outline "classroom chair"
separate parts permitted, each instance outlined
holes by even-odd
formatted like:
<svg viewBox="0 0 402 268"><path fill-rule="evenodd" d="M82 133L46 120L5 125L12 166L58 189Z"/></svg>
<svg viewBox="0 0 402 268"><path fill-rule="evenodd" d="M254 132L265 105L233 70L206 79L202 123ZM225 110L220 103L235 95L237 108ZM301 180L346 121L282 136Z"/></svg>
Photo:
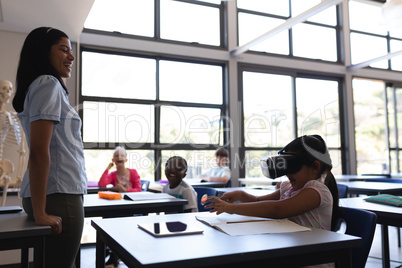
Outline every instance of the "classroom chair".
<svg viewBox="0 0 402 268"><path fill-rule="evenodd" d="M148 180L141 180L141 185L142 191L148 191L149 185L150 185L150 181Z"/></svg>
<svg viewBox="0 0 402 268"><path fill-rule="evenodd" d="M338 190L339 199L340 198L347 198L348 196L347 197L348 191L348 186L343 184L337 184Z"/></svg>
<svg viewBox="0 0 402 268"><path fill-rule="evenodd" d="M207 187L194 187L194 189L197 193L197 200L198 210L199 212L208 211L212 209L205 209L203 204L201 204L201 199L204 194L206 194L209 196L215 196L217 195L217 191L215 189Z"/></svg>
<svg viewBox="0 0 402 268"><path fill-rule="evenodd" d="M352 267L357 268L364 268L370 251L373 240L376 227L377 217L375 213L369 211L358 209L344 207L340 207L339 219L341 223L341 230L344 229L344 225L346 225L346 229L344 233L347 234L360 237L363 239L363 245L360 247L352 249ZM339 230L338 232L343 232Z"/></svg>

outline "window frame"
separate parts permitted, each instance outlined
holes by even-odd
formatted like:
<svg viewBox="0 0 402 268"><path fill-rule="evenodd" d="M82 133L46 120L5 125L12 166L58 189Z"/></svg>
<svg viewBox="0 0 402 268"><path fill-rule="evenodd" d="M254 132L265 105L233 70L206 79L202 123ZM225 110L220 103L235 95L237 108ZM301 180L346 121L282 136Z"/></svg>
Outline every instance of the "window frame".
<svg viewBox="0 0 402 268"><path fill-rule="evenodd" d="M238 73L239 86L238 95L239 101L243 104L241 105L240 120L241 124L240 137L239 159L244 163L246 158L246 151L250 150L253 151L279 151L283 147L254 147L245 145L244 113L243 90L243 76L242 74L244 71L271 74L286 75L292 77L292 96L293 130L292 128L293 138L299 137L298 129L296 101L296 78L304 78L335 81L338 82L338 96L339 118L340 127L339 125L340 147L328 147L329 150L335 150L339 151L341 156L342 174L349 174L350 166L349 162L347 160L347 150L345 130L346 128L346 117L344 99L345 101L344 82L344 78L326 74L302 72L284 68L277 68L246 64L239 64ZM246 171L244 164L240 166L240 178L246 178Z"/></svg>
<svg viewBox="0 0 402 268"><path fill-rule="evenodd" d="M86 96L82 95L82 83L79 88L79 103L83 104L84 101L114 103L145 104L154 106L154 122L155 136L153 142L141 143L132 143L126 142L122 143L116 142L87 142L83 141L84 149L99 150L112 150L117 146L123 146L128 150L134 149L141 150L154 150L154 165L155 169L154 180L159 181L163 176L161 172L162 156L162 150L189 150L193 151L210 150L214 150L218 147L223 146L228 148L230 133L230 125L226 118L229 118L228 112L228 105L227 74L227 62L219 61L203 61L196 59L185 59L172 57L161 55L151 55L127 52L128 51L114 51L86 46L81 46L80 53L88 52L103 53L113 55L156 59L156 100L133 99L91 96ZM194 103L190 102L168 101L163 101L159 99L159 61L162 60L219 66L222 68L222 104ZM220 127L223 137L223 144L218 143L216 144L198 144L180 143L176 144L170 143L160 143L160 130L161 106L189 107L198 108L213 108L221 110L221 117L222 123ZM79 114L82 120L84 120L83 110L79 109ZM81 82L83 74L82 69L83 63L80 64L81 72L80 70ZM84 126L82 126L82 134Z"/></svg>

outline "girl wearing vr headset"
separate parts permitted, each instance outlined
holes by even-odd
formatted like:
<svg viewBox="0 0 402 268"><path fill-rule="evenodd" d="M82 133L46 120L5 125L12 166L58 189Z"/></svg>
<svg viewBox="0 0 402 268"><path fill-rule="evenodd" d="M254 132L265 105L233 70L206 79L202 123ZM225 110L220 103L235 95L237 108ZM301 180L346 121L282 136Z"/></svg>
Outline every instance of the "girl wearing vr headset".
<svg viewBox="0 0 402 268"><path fill-rule="evenodd" d="M287 218L303 226L328 230L335 230L336 223L338 219L338 203L339 199L337 185L334 177L331 172L332 166L331 161L325 141L318 135L310 135L297 138L280 150L277 156L269 157L262 166L265 176L275 178L286 175L289 180L282 182L279 189L272 193L264 196L255 196L242 191L234 191L225 193L221 198L215 197L209 197L207 202L215 202L205 207L213 209L209 212L236 214L278 219Z"/></svg>

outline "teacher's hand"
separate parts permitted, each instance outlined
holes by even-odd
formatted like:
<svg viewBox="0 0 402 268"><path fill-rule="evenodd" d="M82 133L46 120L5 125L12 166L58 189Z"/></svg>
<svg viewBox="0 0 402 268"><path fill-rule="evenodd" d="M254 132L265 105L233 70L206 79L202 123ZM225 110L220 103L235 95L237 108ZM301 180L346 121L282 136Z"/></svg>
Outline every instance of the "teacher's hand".
<svg viewBox="0 0 402 268"><path fill-rule="evenodd" d="M46 225L50 226L52 230L52 234L56 235L61 233L62 229L62 221L61 217L53 215L45 214L45 215L41 217L35 218L35 223L38 225L42 226L46 226Z"/></svg>

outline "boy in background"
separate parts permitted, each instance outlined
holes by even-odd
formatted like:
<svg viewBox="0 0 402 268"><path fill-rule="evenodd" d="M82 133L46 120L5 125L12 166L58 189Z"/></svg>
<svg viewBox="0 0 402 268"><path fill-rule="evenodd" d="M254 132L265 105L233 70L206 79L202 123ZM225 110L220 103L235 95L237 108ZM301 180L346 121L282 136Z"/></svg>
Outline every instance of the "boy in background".
<svg viewBox="0 0 402 268"><path fill-rule="evenodd" d="M162 189L162 193L167 193L176 197L179 198L188 200L188 204L184 208L184 212L198 212L197 199L197 194L192 186L182 179L186 176L187 168L187 163L185 159L179 156L173 156L167 160L165 167L165 175L169 183L165 185Z"/></svg>
<svg viewBox="0 0 402 268"><path fill-rule="evenodd" d="M230 180L231 176L231 171L227 164L229 160L228 161L228 156L229 156L228 152L225 148L221 147L216 150L215 154L216 160L216 166L212 167L210 170L205 173L201 174L200 176L203 181L218 182L222 182L226 183Z"/></svg>

